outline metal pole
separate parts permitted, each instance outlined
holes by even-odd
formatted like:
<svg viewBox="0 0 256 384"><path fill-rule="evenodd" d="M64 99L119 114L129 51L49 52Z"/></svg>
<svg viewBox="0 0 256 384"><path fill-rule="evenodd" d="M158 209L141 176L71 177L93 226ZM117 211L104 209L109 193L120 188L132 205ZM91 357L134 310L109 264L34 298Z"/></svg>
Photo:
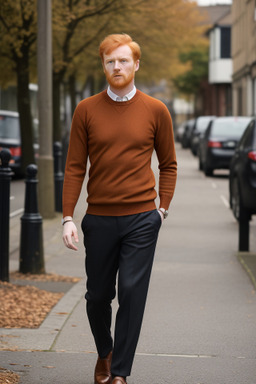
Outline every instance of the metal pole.
<svg viewBox="0 0 256 384"><path fill-rule="evenodd" d="M62 144L59 142L55 142L54 145L54 169L55 189L55 210L58 212L62 212L62 193L63 185L64 175L62 171Z"/></svg>
<svg viewBox="0 0 256 384"><path fill-rule="evenodd" d="M39 205L42 216L46 218L51 218L55 216L54 197L54 171L53 157L52 150L53 152L52 104L52 43L51 20L51 0L37 0L38 18L38 47L37 51L38 69L38 79L39 89L38 93L39 109L39 155L38 162L39 184Z"/></svg>
<svg viewBox="0 0 256 384"><path fill-rule="evenodd" d="M10 203L10 185L12 173L9 167L9 163L11 156L9 149L3 149L0 153L1 164L0 169L0 281L9 281L9 225Z"/></svg>
<svg viewBox="0 0 256 384"><path fill-rule="evenodd" d="M37 184L38 182L36 178L37 172L37 166L32 164L27 167L26 189L25 196L25 208L23 216L21 218L21 226L20 249L20 272L37 274L45 272L44 263L43 245L42 222L42 218L38 211L37 192Z"/></svg>

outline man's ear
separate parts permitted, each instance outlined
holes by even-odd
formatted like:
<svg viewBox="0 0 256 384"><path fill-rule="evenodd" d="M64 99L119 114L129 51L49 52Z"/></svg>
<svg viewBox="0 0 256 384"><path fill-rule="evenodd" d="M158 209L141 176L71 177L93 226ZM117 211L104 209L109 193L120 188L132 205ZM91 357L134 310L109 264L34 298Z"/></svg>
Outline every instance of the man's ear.
<svg viewBox="0 0 256 384"><path fill-rule="evenodd" d="M140 62L140 60L137 60L135 63L135 72L139 70Z"/></svg>

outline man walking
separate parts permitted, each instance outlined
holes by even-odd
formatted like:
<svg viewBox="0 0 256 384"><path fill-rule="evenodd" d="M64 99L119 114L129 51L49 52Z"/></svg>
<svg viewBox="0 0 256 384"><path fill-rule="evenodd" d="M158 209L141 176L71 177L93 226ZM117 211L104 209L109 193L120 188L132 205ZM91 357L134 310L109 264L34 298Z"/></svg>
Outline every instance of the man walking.
<svg viewBox="0 0 256 384"><path fill-rule="evenodd" d="M90 161L87 202L88 206L82 224L86 257L87 291L85 296L87 303L87 313L98 354L94 375L95 384L126 384L126 377L130 375L142 322L158 233L163 220L168 214L168 208L174 193L177 173L177 167L171 117L164 104L136 89L134 83L135 72L139 70L140 46L125 34L108 35L100 45L100 54L105 75L109 85L108 89L79 103L73 117L65 174L63 193L63 239L66 246L76 251L78 239L77 229L73 221L73 212L79 196L86 172L88 157ZM154 201L157 195L155 188L155 181L151 166L152 151L155 149L159 163L159 191L160 205L157 211ZM118 290L118 309L115 325L115 333L113 339L111 333L111 303L116 294L116 279Z"/></svg>

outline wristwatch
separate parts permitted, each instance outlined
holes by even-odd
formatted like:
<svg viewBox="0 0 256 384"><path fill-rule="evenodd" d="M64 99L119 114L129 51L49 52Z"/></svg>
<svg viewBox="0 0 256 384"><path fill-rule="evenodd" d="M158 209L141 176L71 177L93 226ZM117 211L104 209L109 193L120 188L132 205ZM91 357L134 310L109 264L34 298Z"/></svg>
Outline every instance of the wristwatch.
<svg viewBox="0 0 256 384"><path fill-rule="evenodd" d="M163 214L164 219L166 219L168 216L168 210L166 210L163 208L159 208L159 212L160 210Z"/></svg>

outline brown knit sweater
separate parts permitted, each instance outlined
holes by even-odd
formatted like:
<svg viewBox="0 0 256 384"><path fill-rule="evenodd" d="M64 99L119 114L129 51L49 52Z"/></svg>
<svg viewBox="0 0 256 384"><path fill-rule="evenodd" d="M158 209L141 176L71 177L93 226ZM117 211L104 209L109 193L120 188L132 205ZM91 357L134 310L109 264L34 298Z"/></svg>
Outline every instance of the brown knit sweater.
<svg viewBox="0 0 256 384"><path fill-rule="evenodd" d="M136 94L131 100L124 102L114 102L105 91L81 101L78 105L73 116L69 149L66 164L63 193L63 216L73 216L73 212L79 196L86 172L88 157L90 162L89 179L87 186L88 194L87 200L88 204L87 213L96 215L117 216L133 214L155 209L154 201L157 195L155 189L155 181L151 166L151 158L154 148L158 156L160 174L159 187L160 206L167 209L173 196L177 173L177 167L171 118L167 109L163 103L137 90Z"/></svg>

